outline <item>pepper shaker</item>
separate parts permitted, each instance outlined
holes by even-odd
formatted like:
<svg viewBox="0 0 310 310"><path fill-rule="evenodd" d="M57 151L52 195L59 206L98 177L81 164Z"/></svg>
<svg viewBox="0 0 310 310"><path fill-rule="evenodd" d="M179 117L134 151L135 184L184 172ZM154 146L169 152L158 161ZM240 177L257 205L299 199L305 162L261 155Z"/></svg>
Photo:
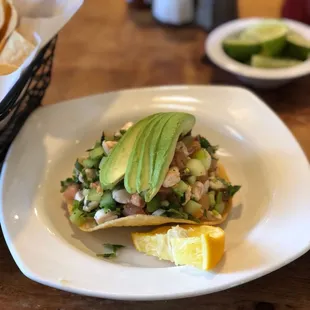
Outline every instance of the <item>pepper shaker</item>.
<svg viewBox="0 0 310 310"><path fill-rule="evenodd" d="M237 0L197 0L197 7L195 17L196 23L207 31L211 30L221 24L226 22L230 20L236 19L238 17Z"/></svg>

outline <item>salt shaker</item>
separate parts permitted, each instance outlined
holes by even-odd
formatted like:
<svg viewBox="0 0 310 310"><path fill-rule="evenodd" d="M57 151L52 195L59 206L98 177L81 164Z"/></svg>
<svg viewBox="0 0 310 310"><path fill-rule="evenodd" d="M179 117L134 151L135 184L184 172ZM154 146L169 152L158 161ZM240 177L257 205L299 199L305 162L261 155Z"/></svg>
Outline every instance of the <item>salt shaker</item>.
<svg viewBox="0 0 310 310"><path fill-rule="evenodd" d="M195 9L194 0L152 0L152 13L154 18L160 22L166 24L170 25L179 26L192 23L194 19L194 15Z"/></svg>

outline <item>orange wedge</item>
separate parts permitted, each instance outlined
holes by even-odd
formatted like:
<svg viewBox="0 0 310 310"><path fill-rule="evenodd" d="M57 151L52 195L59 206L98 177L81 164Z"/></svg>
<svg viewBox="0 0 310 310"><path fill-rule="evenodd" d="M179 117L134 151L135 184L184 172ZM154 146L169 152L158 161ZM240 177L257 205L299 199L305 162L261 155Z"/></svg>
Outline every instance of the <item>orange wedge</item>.
<svg viewBox="0 0 310 310"><path fill-rule="evenodd" d="M189 265L204 270L208 270L214 268L219 262L224 254L225 238L225 233L221 228L207 225L184 225L170 226L171 225L161 227L146 233L132 233L133 242L137 250L146 254L157 257L163 260L169 260L177 265Z"/></svg>

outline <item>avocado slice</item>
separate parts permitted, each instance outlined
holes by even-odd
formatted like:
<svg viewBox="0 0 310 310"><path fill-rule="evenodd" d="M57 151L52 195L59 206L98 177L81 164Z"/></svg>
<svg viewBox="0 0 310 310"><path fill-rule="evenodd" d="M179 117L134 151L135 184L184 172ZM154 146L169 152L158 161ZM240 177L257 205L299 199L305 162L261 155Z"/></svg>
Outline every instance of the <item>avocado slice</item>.
<svg viewBox="0 0 310 310"><path fill-rule="evenodd" d="M161 122L167 118L167 115L159 115L150 122L144 133L140 143L141 147L140 146L141 151L138 164L136 180L135 179L136 185L136 192L140 193L148 189L149 176L151 172L150 157L151 152L155 152L151 150L152 145L156 145L156 143L160 135L160 132L158 132L157 127Z"/></svg>
<svg viewBox="0 0 310 310"><path fill-rule="evenodd" d="M149 180L149 187L145 194L145 201L148 202L154 197L160 188L168 171L170 165L173 158L176 146L178 140L180 135L185 135L191 130L195 123L195 117L191 114L180 112L175 112L169 120L163 125L160 136L156 145L155 160ZM157 131L160 128L156 128Z"/></svg>
<svg viewBox="0 0 310 310"><path fill-rule="evenodd" d="M143 130L141 130L137 136L130 155L128 159L128 163L125 174L124 183L125 187L128 192L132 194L137 192L137 180L139 172L139 164L144 156L142 155L145 151L145 144L147 140L149 134L152 130L157 120L161 118L162 113L158 113L153 115L152 116Z"/></svg>
<svg viewBox="0 0 310 310"><path fill-rule="evenodd" d="M137 180L137 189L139 193L146 191L149 187L149 181L151 177L155 162L156 148L159 139L161 135L162 130L165 124L173 115L173 113L164 113L154 126L154 128L150 132L150 136L145 145L143 156L139 162L139 168L138 166L139 174Z"/></svg>
<svg viewBox="0 0 310 310"><path fill-rule="evenodd" d="M127 167L128 159L133 149L136 139L140 132L143 132L149 121L155 115L151 115L139 121L131 127L129 129L122 137L113 149L107 158L102 164L100 168L100 172L99 176L101 185L103 189L112 189L124 176Z"/></svg>
<svg viewBox="0 0 310 310"><path fill-rule="evenodd" d="M150 187L151 175L152 177L153 170L155 166L155 161L156 157L157 147L159 143L159 140L162 134L163 129L164 129L166 124L174 114L170 112L166 113L165 112L165 116L163 116L160 122L155 129L156 133L154 132L149 150L149 154L148 154L150 159L149 170L149 175L147 175L147 179L143 180L144 186L144 191Z"/></svg>

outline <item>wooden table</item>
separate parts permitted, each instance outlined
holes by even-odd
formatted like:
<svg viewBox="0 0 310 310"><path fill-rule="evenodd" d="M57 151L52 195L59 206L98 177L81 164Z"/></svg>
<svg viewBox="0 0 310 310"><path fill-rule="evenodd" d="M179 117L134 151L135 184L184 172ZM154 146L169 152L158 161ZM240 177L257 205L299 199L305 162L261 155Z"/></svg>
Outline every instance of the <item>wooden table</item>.
<svg viewBox="0 0 310 310"><path fill-rule="evenodd" d="M238 81L232 76L210 65L202 64L203 45L206 34L201 30L194 28L174 29L161 27L151 20L149 12L129 13L123 0L87 0L83 7L61 33L58 41L52 82L45 99L47 105L63 100L113 90L143 86L170 84L228 84L239 85ZM289 265L269 275L244 285L220 293L184 300L153 302L126 302L96 299L76 295L43 286L28 279L19 271L8 250L0 233L0 310L29 309L59 309L64 310L83 309L87 310L118 309L184 309L188 308L218 310L241 310L254 309L259 310L310 309L310 254L305 255ZM310 159L310 77L306 77L280 89L268 91L253 91L268 103L286 123L298 139Z"/></svg>

